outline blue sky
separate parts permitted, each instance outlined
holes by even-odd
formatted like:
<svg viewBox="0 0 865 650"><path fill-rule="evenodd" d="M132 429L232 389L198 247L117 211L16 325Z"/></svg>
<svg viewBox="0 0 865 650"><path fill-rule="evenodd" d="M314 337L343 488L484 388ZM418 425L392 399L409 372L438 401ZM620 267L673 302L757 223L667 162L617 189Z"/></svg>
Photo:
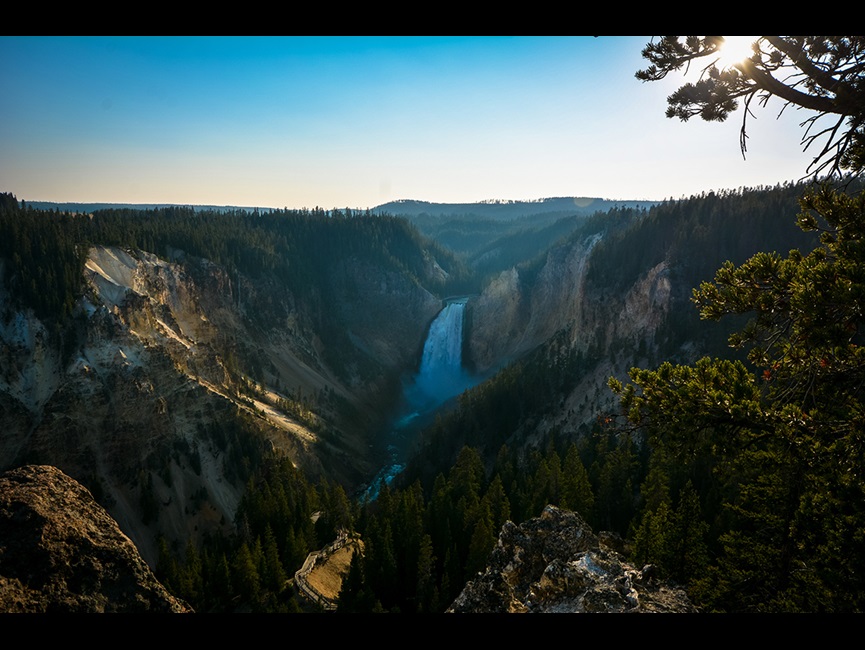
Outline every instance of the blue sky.
<svg viewBox="0 0 865 650"><path fill-rule="evenodd" d="M0 37L0 191L13 192L19 199L53 201L206 204L275 207L371 207L397 198L447 202L575 196L627 199L672 199L714 189L769 185L802 177L811 157L799 147L803 114L790 110L777 119L781 104L771 104L749 121L749 152L745 161L739 150L740 112L724 124L666 119L666 96L684 81L682 75L647 84L633 78L644 63L639 53L650 37L252 37L248 38L170 37Z"/></svg>

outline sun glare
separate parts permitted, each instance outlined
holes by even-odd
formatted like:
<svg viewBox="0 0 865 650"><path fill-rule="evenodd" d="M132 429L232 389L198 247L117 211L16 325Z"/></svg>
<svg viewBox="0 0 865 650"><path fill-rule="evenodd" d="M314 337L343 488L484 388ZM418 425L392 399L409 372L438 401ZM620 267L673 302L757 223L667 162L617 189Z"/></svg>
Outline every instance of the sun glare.
<svg viewBox="0 0 865 650"><path fill-rule="evenodd" d="M722 44L718 53L718 60L717 64L720 69L727 69L748 58L753 54L752 44L760 37L754 36L725 36Z"/></svg>

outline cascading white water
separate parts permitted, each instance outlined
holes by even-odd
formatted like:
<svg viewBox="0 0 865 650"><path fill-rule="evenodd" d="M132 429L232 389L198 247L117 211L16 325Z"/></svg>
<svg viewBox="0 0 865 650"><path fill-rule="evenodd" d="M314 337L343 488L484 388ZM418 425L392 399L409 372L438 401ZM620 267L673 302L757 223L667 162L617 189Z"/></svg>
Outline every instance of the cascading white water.
<svg viewBox="0 0 865 650"><path fill-rule="evenodd" d="M421 402L437 405L460 393L470 385L470 381L462 366L463 322L465 306L464 302L451 302L446 305L431 324L425 345L419 371L415 383Z"/></svg>
<svg viewBox="0 0 865 650"><path fill-rule="evenodd" d="M397 417L390 433L392 442L388 446L391 462L382 469L367 489L363 498L370 501L377 498L381 485L390 483L398 473L404 469L402 458L419 424L445 402L475 384L477 380L464 371L462 364L463 324L466 299L447 303L430 325L418 373L410 385L405 386L404 393L405 400L401 416Z"/></svg>

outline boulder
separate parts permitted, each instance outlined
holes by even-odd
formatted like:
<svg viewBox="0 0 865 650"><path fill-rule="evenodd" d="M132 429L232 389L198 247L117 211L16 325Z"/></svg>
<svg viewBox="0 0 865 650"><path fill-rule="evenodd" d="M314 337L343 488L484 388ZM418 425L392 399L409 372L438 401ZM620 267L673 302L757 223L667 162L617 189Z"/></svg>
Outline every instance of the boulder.
<svg viewBox="0 0 865 650"><path fill-rule="evenodd" d="M89 491L54 466L23 466L0 475L0 612L27 613L72 612L192 612L187 604L171 595L155 577L128 537L122 533L117 524L94 499Z"/></svg>

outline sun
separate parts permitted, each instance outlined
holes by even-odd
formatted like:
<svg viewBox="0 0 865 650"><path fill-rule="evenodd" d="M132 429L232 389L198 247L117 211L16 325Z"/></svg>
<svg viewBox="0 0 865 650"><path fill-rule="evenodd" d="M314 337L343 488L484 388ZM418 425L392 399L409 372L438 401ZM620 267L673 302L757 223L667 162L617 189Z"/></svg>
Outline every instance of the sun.
<svg viewBox="0 0 865 650"><path fill-rule="evenodd" d="M722 70L732 67L753 55L753 44L760 38L757 36L725 36L718 53L717 67Z"/></svg>

